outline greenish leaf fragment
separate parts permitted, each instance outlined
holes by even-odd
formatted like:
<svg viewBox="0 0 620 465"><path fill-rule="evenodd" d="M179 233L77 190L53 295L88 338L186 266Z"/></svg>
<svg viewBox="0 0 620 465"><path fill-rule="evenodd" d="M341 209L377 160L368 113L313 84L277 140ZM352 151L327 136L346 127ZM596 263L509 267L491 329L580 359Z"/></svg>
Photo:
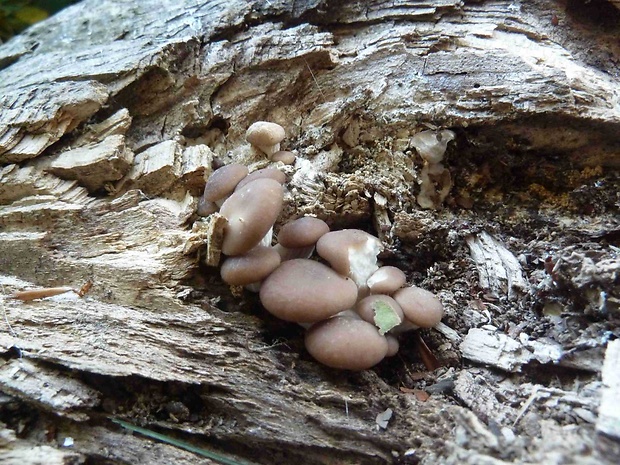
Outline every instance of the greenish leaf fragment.
<svg viewBox="0 0 620 465"><path fill-rule="evenodd" d="M381 301L376 301L371 305L374 312L374 322L378 329L380 334L383 335L398 325L402 322L400 317L392 307L386 303Z"/></svg>

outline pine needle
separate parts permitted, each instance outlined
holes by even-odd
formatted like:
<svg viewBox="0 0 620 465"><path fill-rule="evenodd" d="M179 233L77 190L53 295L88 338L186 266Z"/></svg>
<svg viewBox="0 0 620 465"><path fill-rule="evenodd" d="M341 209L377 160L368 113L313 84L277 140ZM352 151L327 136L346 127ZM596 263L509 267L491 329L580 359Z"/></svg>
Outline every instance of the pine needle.
<svg viewBox="0 0 620 465"><path fill-rule="evenodd" d="M191 444L151 430L140 427L116 418L111 418L111 421L130 431L138 433L145 436L168 444L210 459L225 465L247 465L247 464L215 453L195 446Z"/></svg>

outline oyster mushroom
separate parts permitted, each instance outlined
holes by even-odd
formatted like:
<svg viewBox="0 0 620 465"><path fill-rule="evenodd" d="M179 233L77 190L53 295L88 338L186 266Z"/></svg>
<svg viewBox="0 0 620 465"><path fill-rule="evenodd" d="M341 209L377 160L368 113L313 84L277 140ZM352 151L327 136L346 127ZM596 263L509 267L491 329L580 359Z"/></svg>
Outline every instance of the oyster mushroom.
<svg viewBox="0 0 620 465"><path fill-rule="evenodd" d="M246 141L255 146L268 156L270 159L272 155L280 150L280 143L285 137L285 132L283 127L275 123L263 121L259 121L252 124L246 131Z"/></svg>
<svg viewBox="0 0 620 465"><path fill-rule="evenodd" d="M334 368L358 371L368 369L380 362L388 353L389 347L387 339L378 332L375 326L361 319L344 316L338 316L313 325L307 332L305 338L305 345L310 355L322 364Z"/></svg>
<svg viewBox="0 0 620 465"><path fill-rule="evenodd" d="M226 255L232 256L244 254L256 246L270 231L281 210L283 201L283 190L282 185L273 179L264 178L253 181L231 195L222 205L220 212L227 220L221 250Z"/></svg>
<svg viewBox="0 0 620 465"><path fill-rule="evenodd" d="M333 269L342 275L351 277L360 290L361 296L368 292L367 283L369 277L378 270L377 256L382 249L382 245L379 239L361 230L353 229L346 229L327 233L318 240L316 247L318 255L330 263Z"/></svg>
<svg viewBox="0 0 620 465"><path fill-rule="evenodd" d="M321 263L306 259L293 259L283 263L263 281L260 291L260 300L263 306L273 315L283 320L300 323L314 323L330 317L342 311L353 307L357 298L357 288L351 280L343 277L327 266Z"/></svg>
<svg viewBox="0 0 620 465"><path fill-rule="evenodd" d="M415 286L409 286L401 289L394 293L392 297L400 306L403 312L405 320L403 330L410 329L406 327L408 322L412 325L411 329L418 328L430 328L438 324L442 319L444 312L443 306L437 297L429 291Z"/></svg>

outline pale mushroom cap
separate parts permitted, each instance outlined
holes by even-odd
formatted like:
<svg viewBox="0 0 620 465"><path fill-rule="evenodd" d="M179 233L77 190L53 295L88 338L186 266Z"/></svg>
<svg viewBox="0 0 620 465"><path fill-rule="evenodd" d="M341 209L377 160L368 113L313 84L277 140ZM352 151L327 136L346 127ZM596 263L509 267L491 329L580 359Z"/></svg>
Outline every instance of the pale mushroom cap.
<svg viewBox="0 0 620 465"><path fill-rule="evenodd" d="M253 145L261 147L262 146L272 146L280 143L285 137L285 132L283 127L275 123L263 121L259 121L252 124L246 131L246 141Z"/></svg>
<svg viewBox="0 0 620 465"><path fill-rule="evenodd" d="M285 224L281 229L278 235L278 243L287 248L294 248L311 246L315 245L319 238L329 232L329 226L322 220L312 217L302 217Z"/></svg>
<svg viewBox="0 0 620 465"><path fill-rule="evenodd" d="M388 334L384 337L386 337L388 345L388 351L386 355L387 357L391 357L397 354L398 351L400 346L398 339L395 336Z"/></svg>
<svg viewBox="0 0 620 465"><path fill-rule="evenodd" d="M296 156L293 152L287 151L277 151L271 156L271 160L274 162L278 162L279 161L286 165L291 165L295 162Z"/></svg>
<svg viewBox="0 0 620 465"><path fill-rule="evenodd" d="M353 306L357 297L357 289L354 283L349 279L344 278L328 267L318 262L306 259L295 259L284 262L272 273L263 282L260 293L260 299L264 307L275 316L283 320L301 323L310 323L319 321L330 317Z"/></svg>
<svg viewBox="0 0 620 465"><path fill-rule="evenodd" d="M439 300L433 293L415 286L411 286L396 291L393 295L394 300L401 306L406 320L419 327L425 328L429 328L438 324L443 316L444 312L443 306Z"/></svg>
<svg viewBox="0 0 620 465"><path fill-rule="evenodd" d="M213 172L208 179L204 189L203 197L206 201L215 202L231 194L239 182L248 175L248 169L246 166L239 164L231 164L222 167Z"/></svg>
<svg viewBox="0 0 620 465"><path fill-rule="evenodd" d="M222 247L222 252L226 255L232 256L244 254L257 245L273 225L281 211L283 200L283 188L278 182L271 179L257 179L231 195L221 207L220 212L227 220Z"/></svg>
<svg viewBox="0 0 620 465"><path fill-rule="evenodd" d="M338 272L353 279L359 287L365 287L368 279L378 268L377 263L377 256L382 248L380 240L364 231L355 229L345 229L327 233L318 240L316 247L317 253L324 259Z"/></svg>
<svg viewBox="0 0 620 465"><path fill-rule="evenodd" d="M373 273L367 281L367 286L369 287L371 294L392 294L406 284L406 276L404 272L397 267L389 266L382 266L374 273Z"/></svg>
<svg viewBox="0 0 620 465"><path fill-rule="evenodd" d="M379 295L371 295L364 298L357 303L355 307L355 311L363 320L374 324L375 322L376 303L379 302L389 306L400 319L402 321L404 317L403 311L398 303L390 296L378 294Z"/></svg>
<svg viewBox="0 0 620 465"><path fill-rule="evenodd" d="M257 246L244 255L233 257L228 257L223 263L220 270L222 279L229 285L241 286L251 284L263 280L277 268L280 263L280 255L270 247L261 246Z"/></svg>
<svg viewBox="0 0 620 465"><path fill-rule="evenodd" d="M347 317L334 317L316 324L311 327L306 334L305 341L306 348L312 357L321 363L333 368L344 369L356 371L368 369L380 362L388 354L388 343L385 337L380 335L375 327L371 324L359 319Z"/></svg>
<svg viewBox="0 0 620 465"><path fill-rule="evenodd" d="M237 184L235 190L238 190L247 184L257 179L266 178L272 179L283 185L286 180L286 176L283 172L275 168L264 168L253 172L248 175Z"/></svg>
<svg viewBox="0 0 620 465"><path fill-rule="evenodd" d="M411 140L411 144L415 147L422 158L431 164L435 164L441 162L446 151L447 145L449 141L453 140L456 136L454 132L449 130L436 131L428 130L415 134Z"/></svg>

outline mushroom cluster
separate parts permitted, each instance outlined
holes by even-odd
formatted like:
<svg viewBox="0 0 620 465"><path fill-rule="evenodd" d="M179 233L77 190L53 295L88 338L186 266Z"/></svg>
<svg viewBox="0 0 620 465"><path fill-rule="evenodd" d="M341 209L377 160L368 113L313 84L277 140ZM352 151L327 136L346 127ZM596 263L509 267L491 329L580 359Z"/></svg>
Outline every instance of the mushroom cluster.
<svg viewBox="0 0 620 465"><path fill-rule="evenodd" d="M246 166L231 163L218 169L208 178L198 209L199 215L208 215L218 210L227 221L221 250L225 256L220 269L222 279L231 286L243 286L258 293L263 307L275 317L306 326L305 347L317 361L334 368L353 370L364 370L397 353L399 346L398 335L410 329L434 327L443 317L443 305L432 293L415 286L407 286L404 271L392 266L379 266L378 257L383 245L377 237L358 229L331 230L325 222L317 218L305 216L286 223L278 230L277 241L273 244L273 227L282 209L284 194L285 175L276 168L266 168L249 173ZM248 129L245 139L274 160L276 155L291 153L278 151L285 130L275 123L257 122Z"/></svg>

